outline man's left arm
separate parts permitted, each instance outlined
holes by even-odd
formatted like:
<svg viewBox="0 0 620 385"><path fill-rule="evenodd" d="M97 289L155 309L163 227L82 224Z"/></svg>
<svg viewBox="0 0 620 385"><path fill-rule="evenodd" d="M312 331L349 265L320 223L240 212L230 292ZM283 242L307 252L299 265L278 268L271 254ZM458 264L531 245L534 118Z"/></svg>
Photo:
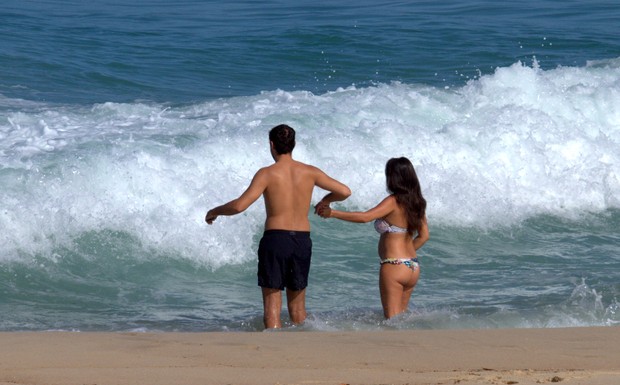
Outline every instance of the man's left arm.
<svg viewBox="0 0 620 385"><path fill-rule="evenodd" d="M316 181L317 186L325 190L329 191L315 207L315 214L327 207L329 207L330 202L346 200L351 195L351 191L348 186L339 181L332 178L319 169L315 168L317 174Z"/></svg>

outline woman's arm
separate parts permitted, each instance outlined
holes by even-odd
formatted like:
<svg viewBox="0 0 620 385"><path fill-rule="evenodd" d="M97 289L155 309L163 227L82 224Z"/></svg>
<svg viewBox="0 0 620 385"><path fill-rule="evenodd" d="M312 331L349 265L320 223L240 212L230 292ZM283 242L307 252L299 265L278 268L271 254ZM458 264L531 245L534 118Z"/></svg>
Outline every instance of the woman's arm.
<svg viewBox="0 0 620 385"><path fill-rule="evenodd" d="M417 236L413 239L413 242L415 250L417 250L423 246L430 237L430 233L428 227L427 220L426 216L424 216L419 227Z"/></svg>
<svg viewBox="0 0 620 385"><path fill-rule="evenodd" d="M351 212L331 209L327 204L317 208L317 213L324 218L334 218L356 223L366 223L376 219L385 217L395 209L396 199L392 196L388 196L376 206L364 212Z"/></svg>

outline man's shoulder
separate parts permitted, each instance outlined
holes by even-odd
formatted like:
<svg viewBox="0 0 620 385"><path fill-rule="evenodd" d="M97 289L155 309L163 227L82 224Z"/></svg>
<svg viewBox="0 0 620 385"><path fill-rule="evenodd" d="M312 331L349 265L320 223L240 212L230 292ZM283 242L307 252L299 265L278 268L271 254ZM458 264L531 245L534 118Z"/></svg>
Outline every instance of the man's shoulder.
<svg viewBox="0 0 620 385"><path fill-rule="evenodd" d="M263 167L261 170L271 170L290 169L310 171L321 171L319 168L313 165L301 162L302 161L292 160L292 161L284 163L277 162L268 166Z"/></svg>
<svg viewBox="0 0 620 385"><path fill-rule="evenodd" d="M256 174L265 176L281 174L287 170L292 170L296 174L304 173L308 176L312 176L317 177L325 172L313 165L304 163L296 160L291 161L293 162L281 163L275 163L264 167L258 170Z"/></svg>
<svg viewBox="0 0 620 385"><path fill-rule="evenodd" d="M253 179L258 182L259 181L263 180L268 180L273 173L272 169L273 165L269 165L271 166L265 166L258 169L254 175Z"/></svg>
<svg viewBox="0 0 620 385"><path fill-rule="evenodd" d="M295 167L299 170L303 171L304 172L315 174L324 173L321 169L316 166L297 161Z"/></svg>

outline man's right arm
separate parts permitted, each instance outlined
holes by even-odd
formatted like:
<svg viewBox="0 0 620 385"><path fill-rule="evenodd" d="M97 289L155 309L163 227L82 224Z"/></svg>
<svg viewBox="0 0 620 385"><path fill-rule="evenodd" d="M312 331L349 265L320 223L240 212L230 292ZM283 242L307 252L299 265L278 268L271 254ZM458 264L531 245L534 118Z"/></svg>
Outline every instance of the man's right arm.
<svg viewBox="0 0 620 385"><path fill-rule="evenodd" d="M233 200L223 205L214 208L208 211L205 217L205 221L210 225L219 215L234 215L244 211L261 196L267 186L267 179L265 171L261 168L255 175L250 185L239 198Z"/></svg>

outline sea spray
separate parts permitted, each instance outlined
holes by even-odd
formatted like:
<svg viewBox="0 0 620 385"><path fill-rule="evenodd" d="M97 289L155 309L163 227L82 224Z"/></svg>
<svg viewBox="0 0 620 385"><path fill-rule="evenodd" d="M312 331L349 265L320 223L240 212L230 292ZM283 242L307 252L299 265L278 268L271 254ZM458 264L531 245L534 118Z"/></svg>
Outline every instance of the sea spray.
<svg viewBox="0 0 620 385"><path fill-rule="evenodd" d="M21 253L50 252L53 243L63 243L83 232L109 229L127 232L147 246L216 266L253 259L251 235L260 231L264 214L258 204L236 218L220 218L213 227L203 224L205 210L238 196L249 183L255 170L272 162L268 150L267 129L283 121L298 129L297 159L317 165L352 188L353 196L342 205L347 208L369 208L385 194L383 167L389 156L409 156L417 167L433 224L488 227L513 225L533 216L544 214L574 217L583 212L599 212L620 206L620 128L619 69L613 60L607 66L597 65L544 70L518 63L472 81L458 90L394 83L359 89L352 87L318 95L307 92L268 91L255 96L221 99L185 106L104 103L91 108L50 105L4 109L0 130L3 139L0 143L3 211L0 220L3 227L12 230L2 237L3 260Z"/></svg>

